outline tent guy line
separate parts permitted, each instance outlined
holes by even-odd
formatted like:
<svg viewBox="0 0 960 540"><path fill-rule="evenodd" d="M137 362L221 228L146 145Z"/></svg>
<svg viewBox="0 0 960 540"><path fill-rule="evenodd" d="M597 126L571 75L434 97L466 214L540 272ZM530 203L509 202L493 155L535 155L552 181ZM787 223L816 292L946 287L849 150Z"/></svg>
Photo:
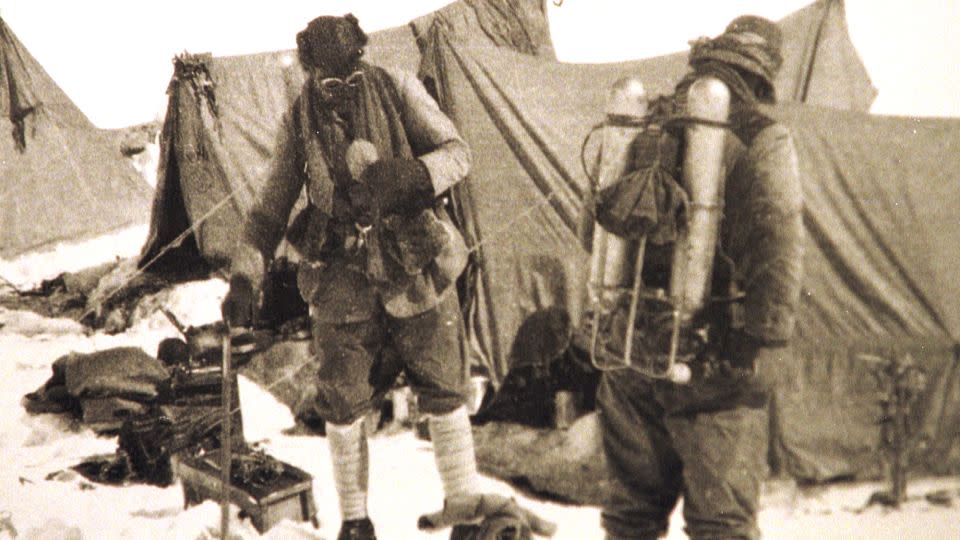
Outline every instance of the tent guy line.
<svg viewBox="0 0 960 540"><path fill-rule="evenodd" d="M101 305L127 286L135 279L145 273L149 267L162 257L166 253L170 250L178 246L192 233L208 219L215 214L227 204L234 196L239 188L238 188L219 201L192 225L183 231L175 238L163 246L156 255L141 266L136 271L126 278L114 289L101 300ZM77 320L82 320L94 313L99 306L94 306L87 309Z"/></svg>
<svg viewBox="0 0 960 540"><path fill-rule="evenodd" d="M1 284L10 288L17 293L23 292L12 282L8 279L2 275L0 275L0 284Z"/></svg>

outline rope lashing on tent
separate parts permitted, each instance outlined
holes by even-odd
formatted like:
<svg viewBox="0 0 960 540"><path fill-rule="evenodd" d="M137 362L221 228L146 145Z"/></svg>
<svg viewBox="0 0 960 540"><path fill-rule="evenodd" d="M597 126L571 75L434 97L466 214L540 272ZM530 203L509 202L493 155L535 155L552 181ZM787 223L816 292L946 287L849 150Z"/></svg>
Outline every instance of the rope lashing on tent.
<svg viewBox="0 0 960 540"><path fill-rule="evenodd" d="M558 191L554 190L547 194L544 198L518 214L513 218L505 222L504 225L496 229L483 240L469 247L467 251L468 255L476 252L483 246L500 239L502 234L504 238L508 237L504 233L511 230L515 225L523 219L528 218L537 210L553 202L554 198L558 195Z"/></svg>
<svg viewBox="0 0 960 540"><path fill-rule="evenodd" d="M239 191L239 187L231 192L215 204L215 205L175 238L166 244L148 261L142 265L139 269L124 280L101 300L101 305L127 286L132 281L145 273L147 269L151 266L169 251L181 245L184 240L191 234L197 231L202 224L226 205L235 195ZM94 313L95 308L89 308L78 319L82 320Z"/></svg>

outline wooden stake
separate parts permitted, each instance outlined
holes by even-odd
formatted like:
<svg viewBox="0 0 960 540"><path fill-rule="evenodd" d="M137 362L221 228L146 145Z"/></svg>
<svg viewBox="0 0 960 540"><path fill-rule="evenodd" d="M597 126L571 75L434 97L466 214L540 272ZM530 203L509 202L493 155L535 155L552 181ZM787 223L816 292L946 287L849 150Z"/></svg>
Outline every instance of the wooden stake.
<svg viewBox="0 0 960 540"><path fill-rule="evenodd" d="M231 451L232 444L231 437L232 408L231 383L231 364L232 360L231 333L228 326L223 336L222 349L222 407L223 415L221 429L221 491L220 495L221 517L221 536L224 540L228 538L229 524L230 489Z"/></svg>

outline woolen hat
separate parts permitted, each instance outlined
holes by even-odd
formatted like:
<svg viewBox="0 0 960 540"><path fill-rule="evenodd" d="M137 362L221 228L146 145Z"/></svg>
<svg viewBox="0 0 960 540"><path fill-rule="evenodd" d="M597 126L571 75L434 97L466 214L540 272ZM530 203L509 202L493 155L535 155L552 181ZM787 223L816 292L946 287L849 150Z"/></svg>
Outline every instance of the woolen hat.
<svg viewBox="0 0 960 540"><path fill-rule="evenodd" d="M320 16L309 22L305 29L298 33L296 39L299 58L302 66L321 69L331 76L345 77L356 69L368 39L354 15L348 14L342 17L332 16Z"/></svg>
<svg viewBox="0 0 960 540"><path fill-rule="evenodd" d="M776 24L762 17L748 15L738 17L729 24L724 33L714 39L702 38L692 44L689 63L694 67L701 63L711 61L720 61L759 76L772 87L777 73L782 63L781 49L782 45L782 33Z"/></svg>

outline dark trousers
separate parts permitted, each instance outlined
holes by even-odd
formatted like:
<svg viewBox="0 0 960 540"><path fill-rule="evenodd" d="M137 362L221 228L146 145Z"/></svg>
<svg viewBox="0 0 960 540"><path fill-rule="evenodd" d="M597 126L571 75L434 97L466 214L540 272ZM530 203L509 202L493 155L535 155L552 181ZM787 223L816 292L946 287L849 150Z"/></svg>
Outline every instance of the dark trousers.
<svg viewBox="0 0 960 540"><path fill-rule="evenodd" d="M435 308L411 317L397 318L385 312L381 303L377 302L368 319L359 321L338 323L316 316L312 317L313 343L319 366L317 410L321 417L335 424L351 423L370 410L396 382L402 372L418 398L419 411L431 414L443 414L452 411L467 401L468 364L462 345L463 324L455 291L449 291Z"/></svg>
<svg viewBox="0 0 960 540"><path fill-rule="evenodd" d="M760 537L756 522L761 481L766 476L767 410L744 404L743 390L734 384L709 388L697 385L681 386L659 381L653 382L630 370L620 370L603 374L597 397L598 409L604 449L613 486L602 511L602 523L610 540L654 539L666 534L669 517L681 496L684 500L683 512L687 534L694 539L755 539Z"/></svg>

